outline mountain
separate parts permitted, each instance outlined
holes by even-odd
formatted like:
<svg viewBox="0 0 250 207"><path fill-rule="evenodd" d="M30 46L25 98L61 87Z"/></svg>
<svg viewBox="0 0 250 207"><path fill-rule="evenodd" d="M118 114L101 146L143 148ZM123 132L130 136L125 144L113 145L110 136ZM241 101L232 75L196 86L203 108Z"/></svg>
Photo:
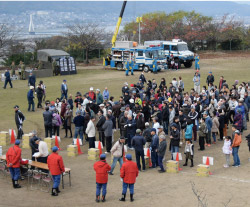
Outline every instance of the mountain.
<svg viewBox="0 0 250 207"><path fill-rule="evenodd" d="M221 15L226 14L234 14L243 17L250 16L250 7L249 2L244 3L222 1L155 1L128 1L127 4L124 15L130 15L134 16L149 12L160 11L164 11L168 13L179 10L191 11L194 10L204 15L211 16ZM23 12L35 11L52 10L56 12L66 12L85 13L89 15L93 15L100 16L107 13L113 13L116 18L118 13L119 14L123 1L85 1L81 2L77 1L76 2L72 1L65 2L55 1L38 1L34 2L30 1L18 1L14 2L0 1L0 13L5 14L19 14Z"/></svg>

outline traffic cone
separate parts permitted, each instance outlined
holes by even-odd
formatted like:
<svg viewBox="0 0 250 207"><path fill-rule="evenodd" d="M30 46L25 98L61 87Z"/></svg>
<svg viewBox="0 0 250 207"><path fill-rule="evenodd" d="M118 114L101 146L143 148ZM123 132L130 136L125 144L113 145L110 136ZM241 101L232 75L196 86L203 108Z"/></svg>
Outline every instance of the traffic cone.
<svg viewBox="0 0 250 207"><path fill-rule="evenodd" d="M59 144L57 136L55 136L55 146L58 147L59 151L60 149Z"/></svg>
<svg viewBox="0 0 250 207"><path fill-rule="evenodd" d="M206 165L208 165L209 167L210 163L209 158L208 156L206 160ZM211 171L209 171L209 175L212 175Z"/></svg>
<svg viewBox="0 0 250 207"><path fill-rule="evenodd" d="M11 139L10 143L13 144L15 144L15 139L14 130L12 128L11 133Z"/></svg>
<svg viewBox="0 0 250 207"><path fill-rule="evenodd" d="M100 156L102 153L102 151L101 142L99 140L98 144L98 148L100 153L99 154L99 158Z"/></svg>
<svg viewBox="0 0 250 207"><path fill-rule="evenodd" d="M77 143L78 151L78 155L79 155L84 153L81 151L80 145L79 138L77 138Z"/></svg>
<svg viewBox="0 0 250 207"><path fill-rule="evenodd" d="M151 156L150 155L150 151L148 147L147 153L147 157L149 157L149 167L152 167Z"/></svg>
<svg viewBox="0 0 250 207"><path fill-rule="evenodd" d="M178 161L178 171L182 171L182 168L179 167L179 153L177 151L176 157L176 161Z"/></svg>

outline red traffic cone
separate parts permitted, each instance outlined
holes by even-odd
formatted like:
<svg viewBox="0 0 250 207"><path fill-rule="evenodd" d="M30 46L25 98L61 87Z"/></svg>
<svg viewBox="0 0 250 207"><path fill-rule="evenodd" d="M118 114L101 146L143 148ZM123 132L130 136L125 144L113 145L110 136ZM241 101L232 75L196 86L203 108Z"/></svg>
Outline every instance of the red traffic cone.
<svg viewBox="0 0 250 207"><path fill-rule="evenodd" d="M60 149L59 144L57 136L55 136L55 146L57 146L60 151Z"/></svg>
<svg viewBox="0 0 250 207"><path fill-rule="evenodd" d="M209 167L210 163L209 158L208 156L206 160L206 165L208 165ZM209 175L212 175L211 171L209 171Z"/></svg>
<svg viewBox="0 0 250 207"><path fill-rule="evenodd" d="M82 152L80 147L79 138L77 138L77 143L78 151L78 155L83 154L83 152Z"/></svg>
<svg viewBox="0 0 250 207"><path fill-rule="evenodd" d="M182 171L182 168L179 167L179 153L177 151L176 157L176 161L178 161L178 171Z"/></svg>
<svg viewBox="0 0 250 207"><path fill-rule="evenodd" d="M11 144L15 144L15 139L14 130L12 128L11 133L11 138L10 142Z"/></svg>
<svg viewBox="0 0 250 207"><path fill-rule="evenodd" d="M148 147L147 153L147 157L149 157L149 167L152 167L151 156L150 155L150 151Z"/></svg>
<svg viewBox="0 0 250 207"><path fill-rule="evenodd" d="M98 148L100 153L99 154L99 158L100 156L102 153L102 151L101 142L99 140L98 144Z"/></svg>

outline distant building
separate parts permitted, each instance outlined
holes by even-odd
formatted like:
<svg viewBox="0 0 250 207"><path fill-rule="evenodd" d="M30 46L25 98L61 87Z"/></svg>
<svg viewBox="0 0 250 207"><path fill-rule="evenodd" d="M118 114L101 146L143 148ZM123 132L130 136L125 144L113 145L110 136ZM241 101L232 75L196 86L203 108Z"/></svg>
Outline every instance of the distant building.
<svg viewBox="0 0 250 207"><path fill-rule="evenodd" d="M30 14L30 18L29 31L30 36L31 35L35 35L34 24L33 23L32 14Z"/></svg>

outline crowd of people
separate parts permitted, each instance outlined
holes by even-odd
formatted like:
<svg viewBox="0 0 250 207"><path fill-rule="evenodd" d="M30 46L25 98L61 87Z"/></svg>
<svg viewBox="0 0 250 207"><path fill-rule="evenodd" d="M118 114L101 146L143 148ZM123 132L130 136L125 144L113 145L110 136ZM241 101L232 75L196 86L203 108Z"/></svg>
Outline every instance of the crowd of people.
<svg viewBox="0 0 250 207"><path fill-rule="evenodd" d="M96 139L101 142L106 151L101 157L99 165L104 166L106 154L111 154L113 158L112 167L106 167L109 175L113 175L113 171L118 160L121 170L124 165L124 155L128 150L135 151L136 162L138 171L146 171L144 148L149 148L151 156L152 164L151 168L159 168L160 173L165 172L163 161L168 147L174 160L174 154L180 152L182 147L185 157L185 167L191 159L190 167L194 167L194 158L195 144L198 140L200 151L207 150L219 141L224 141L223 152L226 156L226 163L224 167L230 167L230 154L232 153L234 162L232 166L239 167L241 163L238 154L243 132L247 129L247 123L249 119L250 97L250 83L236 81L231 85L221 76L216 86L215 79L211 71L207 76L206 84L201 86L200 75L198 69L193 76L194 87L189 92L185 91L183 77L174 78L167 84L165 78L161 78L161 81L157 83L156 79L147 80L143 73L140 74L138 82L129 84L125 82L121 89L121 95L116 99L112 96L107 87L103 91L90 87L90 91L83 93L77 92L74 99L71 94L68 95L69 87L65 79L61 86L61 97L53 101L45 100L45 87L42 80L36 88L31 84L28 96L34 96L33 92L39 96L37 107L46 109L43 113L45 132L45 137L59 136L61 125L65 132L65 139L70 131L70 138L80 138L83 142L89 142L89 148L94 148ZM25 119L18 106L15 107L19 140L22 134L22 126ZM100 189L104 187L102 200L105 200L106 186L97 183L97 203L100 199ZM115 143L116 130L121 134ZM229 136L228 131L231 127L233 135ZM126 200L124 192L121 201ZM28 100L29 110L32 103ZM71 127L74 123L74 134ZM128 160L133 159L129 155ZM124 188L128 187L125 182ZM42 162L47 162L45 158ZM133 201L133 192L131 199Z"/></svg>

